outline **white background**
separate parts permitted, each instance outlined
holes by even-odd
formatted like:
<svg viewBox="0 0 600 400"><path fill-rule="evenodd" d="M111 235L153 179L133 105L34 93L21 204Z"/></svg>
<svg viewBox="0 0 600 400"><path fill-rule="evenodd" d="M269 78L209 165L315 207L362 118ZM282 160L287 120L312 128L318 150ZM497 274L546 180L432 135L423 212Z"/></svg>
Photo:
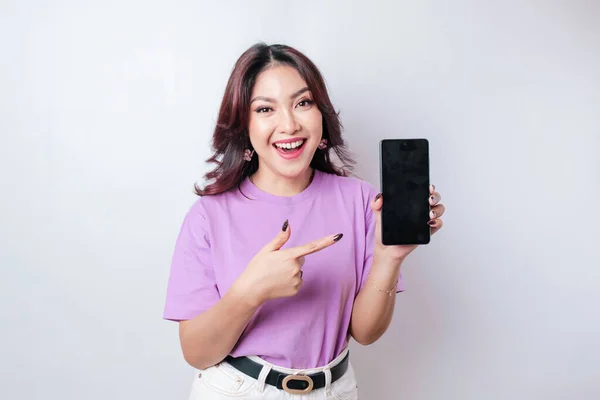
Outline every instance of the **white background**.
<svg viewBox="0 0 600 400"><path fill-rule="evenodd" d="M600 189L600 5L592 1L398 1L394 2L272 1L208 2L192 1L2 1L0 5L0 295L0 399L185 399L193 374L180 355L176 324L161 320L170 257L182 218L195 198L191 188L207 169L204 161L210 154L209 141L226 80L237 57L256 41L287 43L306 53L321 68L344 124L346 139L359 162L356 173L378 184L378 141L385 137L427 137L431 142L432 177L447 207L446 226L429 246L417 250L403 267L408 290L400 296L392 325L382 340L367 348L351 345L362 399L497 399L592 400L600 398L600 262L597 257Z"/></svg>

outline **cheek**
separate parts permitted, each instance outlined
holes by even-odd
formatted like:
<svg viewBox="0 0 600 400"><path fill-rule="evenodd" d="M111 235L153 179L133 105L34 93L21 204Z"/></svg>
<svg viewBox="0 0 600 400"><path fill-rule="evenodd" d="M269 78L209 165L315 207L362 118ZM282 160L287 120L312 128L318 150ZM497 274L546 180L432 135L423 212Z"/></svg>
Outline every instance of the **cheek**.
<svg viewBox="0 0 600 400"><path fill-rule="evenodd" d="M272 128L270 123L267 119L263 119L257 118L258 119L251 120L249 124L249 136L254 148L266 146L272 132Z"/></svg>
<svg viewBox="0 0 600 400"><path fill-rule="evenodd" d="M305 129L309 131L311 135L315 137L320 137L322 133L322 115L318 109L313 112L308 113L304 116L304 120L302 123Z"/></svg>

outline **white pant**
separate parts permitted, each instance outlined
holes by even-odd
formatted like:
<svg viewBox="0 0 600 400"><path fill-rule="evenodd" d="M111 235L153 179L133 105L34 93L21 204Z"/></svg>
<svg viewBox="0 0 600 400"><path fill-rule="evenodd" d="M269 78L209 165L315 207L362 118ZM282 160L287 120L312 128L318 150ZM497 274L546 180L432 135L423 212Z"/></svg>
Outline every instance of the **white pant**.
<svg viewBox="0 0 600 400"><path fill-rule="evenodd" d="M342 354L325 367L306 370L289 369L273 365L257 357L249 357L264 366L258 379L251 378L234 368L226 362L221 363L205 370L196 370L196 375L191 389L190 400L203 400L244 399L304 399L319 400L323 399L334 400L357 400L358 392L354 371L350 362L348 369L344 375L336 381L331 384L331 374L330 369L341 362L348 352L347 348ZM265 383L266 376L271 369L288 374L299 374L307 375L319 372L324 372L326 376L326 387L314 390L306 394L291 394Z"/></svg>

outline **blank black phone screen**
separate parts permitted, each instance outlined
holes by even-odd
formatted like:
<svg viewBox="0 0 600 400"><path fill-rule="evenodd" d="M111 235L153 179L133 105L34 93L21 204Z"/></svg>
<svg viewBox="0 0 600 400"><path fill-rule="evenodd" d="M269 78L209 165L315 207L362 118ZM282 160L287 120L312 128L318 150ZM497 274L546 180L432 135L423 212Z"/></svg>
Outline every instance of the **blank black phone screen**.
<svg viewBox="0 0 600 400"><path fill-rule="evenodd" d="M382 244L390 245L427 244L430 240L431 229L428 224L430 211L429 198L430 194L429 189L429 144L427 139L385 139L380 142L380 171L381 189L383 197L383 205L381 217L381 228Z"/></svg>

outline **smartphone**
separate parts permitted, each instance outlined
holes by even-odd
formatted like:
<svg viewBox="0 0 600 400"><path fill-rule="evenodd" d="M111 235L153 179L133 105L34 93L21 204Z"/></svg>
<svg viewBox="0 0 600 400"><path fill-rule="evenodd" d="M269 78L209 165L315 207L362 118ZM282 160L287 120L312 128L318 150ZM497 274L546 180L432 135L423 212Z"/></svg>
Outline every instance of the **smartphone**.
<svg viewBox="0 0 600 400"><path fill-rule="evenodd" d="M385 139L380 142L380 182L383 199L383 206L381 212L381 229L382 245L396 245L429 244L431 235L431 228L428 224L430 209L429 199L430 195L430 178L429 143L427 139L421 138L409 139Z"/></svg>

